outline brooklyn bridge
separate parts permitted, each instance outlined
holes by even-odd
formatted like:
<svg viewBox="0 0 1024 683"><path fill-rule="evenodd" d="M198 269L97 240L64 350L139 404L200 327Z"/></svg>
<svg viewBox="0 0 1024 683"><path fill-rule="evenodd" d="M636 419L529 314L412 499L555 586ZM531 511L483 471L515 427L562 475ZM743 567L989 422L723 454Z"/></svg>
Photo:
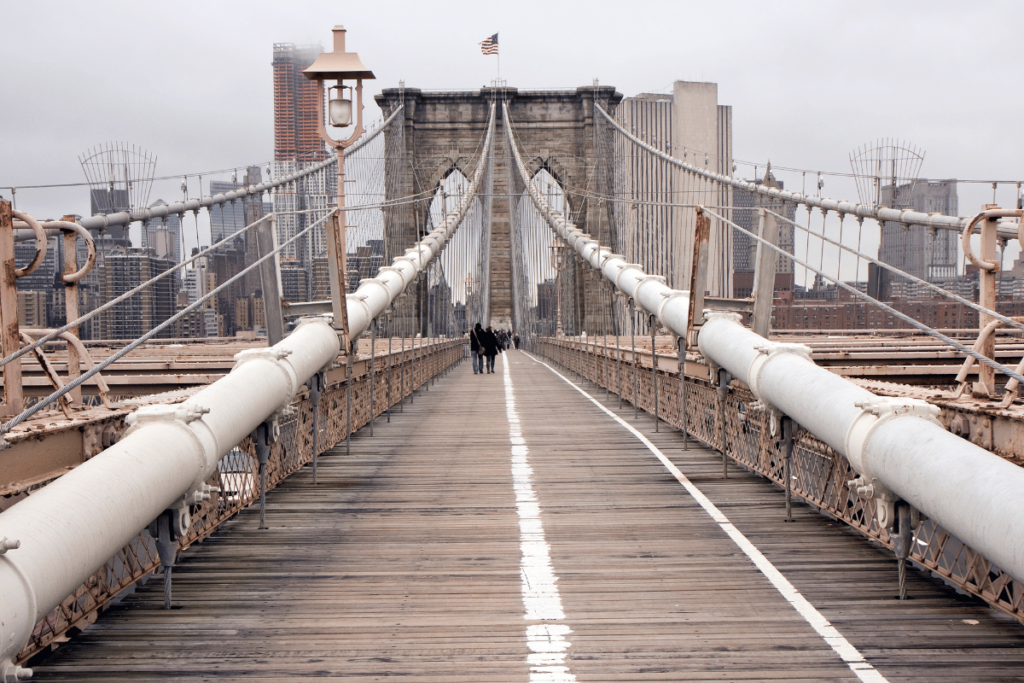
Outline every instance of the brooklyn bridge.
<svg viewBox="0 0 1024 683"><path fill-rule="evenodd" d="M910 206L910 172L876 163L863 197L836 199L779 185L767 164L743 180L732 163L731 110L717 103L712 83L677 83L672 97L629 97L599 82L561 91L518 88L499 80L472 92L386 87L375 97L383 118L363 125L363 84L374 77L335 28L333 46L300 72L316 95L308 130L326 154L266 176L257 169L219 190L172 202L42 220L27 202L0 202L3 418L0 460L0 659L5 681L323 679L456 681L715 680L1006 681L1020 677L1024 642L1024 412L1017 389L1024 376L1024 324L999 302L1002 247L1024 239L1023 209L992 204L965 215ZM128 284L114 284L120 236L140 227L155 254L170 223L206 215L211 225L228 210L238 221L205 246ZM882 259L861 246L861 235L925 235L932 247L928 273ZM23 280L48 263L56 268L61 324L26 320ZM127 339L117 336L145 315L161 287L190 278L195 295ZM916 288L957 307L959 318L926 316L883 295ZM216 315L255 299L260 334L217 335ZM509 334L492 373L477 373L474 324ZM805 327L782 323L813 288L836 318ZM974 290L950 285L936 243L970 261ZM304 269L324 283L320 296L289 291L289 278ZM308 188L322 188L321 205L292 201ZM176 335L211 319L214 335ZM239 255L230 272L213 266L228 250Z"/></svg>

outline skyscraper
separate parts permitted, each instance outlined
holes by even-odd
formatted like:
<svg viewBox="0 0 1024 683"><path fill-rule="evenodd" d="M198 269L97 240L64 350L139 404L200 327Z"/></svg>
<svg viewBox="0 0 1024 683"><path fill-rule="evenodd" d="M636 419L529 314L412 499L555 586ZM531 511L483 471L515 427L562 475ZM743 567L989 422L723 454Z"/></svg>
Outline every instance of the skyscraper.
<svg viewBox="0 0 1024 683"><path fill-rule="evenodd" d="M758 208L762 207L793 220L796 213L796 204L759 197L756 193L742 190L733 190L734 204L733 220L751 233L757 234L759 221ZM751 296L753 284L758 242L748 233L740 230L733 230L733 296L739 298ZM792 260L780 255L777 260L776 269L776 289L792 289L792 278L794 271ZM778 246L790 254L794 253L795 230L793 225L777 218L778 230ZM784 183L775 179L769 171L767 179L768 185L784 189ZM754 185L762 185L766 178L755 178Z"/></svg>
<svg viewBox="0 0 1024 683"><path fill-rule="evenodd" d="M327 150L317 130L318 100L321 95L318 84L304 77L301 72L310 65L322 50L321 46L298 46L288 43L274 44L273 70L274 74L275 149L274 177L278 178L298 172L313 164L327 159ZM279 243L285 243L321 216L306 211L325 208L335 202L333 183L325 182L322 176L314 174L281 189L273 195L274 220ZM313 259L326 253L323 230L317 230L285 247L280 258L294 259L310 271Z"/></svg>
<svg viewBox="0 0 1024 683"><path fill-rule="evenodd" d="M318 84L304 77L301 72L312 64L323 48L318 45L297 46L289 43L274 44L273 70L275 138L275 160L305 163L322 161L327 158L325 146L317 131L317 101L320 94Z"/></svg>
<svg viewBox="0 0 1024 683"><path fill-rule="evenodd" d="M299 302L307 300L308 296L308 272L299 263L292 261L282 261L280 270L281 292L283 299L289 302Z"/></svg>
<svg viewBox="0 0 1024 683"><path fill-rule="evenodd" d="M182 219L180 214L172 214L162 219L157 218L146 221L145 226L144 244L151 252L155 258L170 261L175 265L181 262L182 258L181 231L181 223ZM163 199L158 199L151 204L150 208L168 205Z"/></svg>
<svg viewBox="0 0 1024 683"><path fill-rule="evenodd" d="M718 104L717 84L676 81L671 95L645 94L623 100L619 107L619 120L627 131L656 148L682 161L719 174L732 175L732 107ZM638 227L636 239L643 240L647 225L666 225L667 234L637 248L637 254L630 254L628 247L629 235L619 236L624 243L617 248L644 265L643 253L649 253L652 263L647 267L667 277L671 287L688 288L696 216L694 211L666 206L675 203L699 203L711 206L731 206L732 190L668 167L662 162L639 158L623 150L621 155L627 165L623 179L634 195L649 201L642 206L637 204L635 222ZM716 219L712 219L709 252L707 287L712 295L727 296L732 293L732 229Z"/></svg>
<svg viewBox="0 0 1024 683"><path fill-rule="evenodd" d="M955 278L957 269L957 233L944 230L932 230L924 226L905 227L897 223L885 222L882 227L879 260L896 267L916 277L932 281ZM881 205L896 208L954 216L958 215L957 181L953 179L943 180L918 179L912 183L898 186L894 199L891 185L881 188Z"/></svg>
<svg viewBox="0 0 1024 683"><path fill-rule="evenodd" d="M91 332L93 339L112 339L129 340L137 338L170 317L175 312L178 278L168 277L154 283L139 293L96 317ZM168 260L154 257L147 250L119 248L105 255L105 261L97 274L99 300L109 301L151 279L175 265ZM173 325L156 334L159 339L173 336Z"/></svg>
<svg viewBox="0 0 1024 683"><path fill-rule="evenodd" d="M211 244L215 244L246 226L244 200L237 200L233 202L226 202L210 209ZM210 195L222 194L239 189L241 185L228 181L219 181L215 180L210 182Z"/></svg>
<svg viewBox="0 0 1024 683"><path fill-rule="evenodd" d="M63 285L59 283L59 274L63 272L63 241L56 237L50 237L47 241L47 250L43 262L29 275L17 279L16 288L19 293L34 293L40 295L46 311L41 324L30 324L22 320L22 325L28 327L35 326L42 327L64 325ZM20 268L30 263L36 255L35 245L31 242L15 243L15 262Z"/></svg>

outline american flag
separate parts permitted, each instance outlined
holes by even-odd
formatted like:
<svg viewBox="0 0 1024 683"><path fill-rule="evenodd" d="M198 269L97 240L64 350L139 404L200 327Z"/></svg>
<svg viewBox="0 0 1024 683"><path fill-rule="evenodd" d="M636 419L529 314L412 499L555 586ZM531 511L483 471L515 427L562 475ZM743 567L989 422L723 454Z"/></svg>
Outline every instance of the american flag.
<svg viewBox="0 0 1024 683"><path fill-rule="evenodd" d="M481 50L484 55L498 54L498 34L496 33L480 42Z"/></svg>

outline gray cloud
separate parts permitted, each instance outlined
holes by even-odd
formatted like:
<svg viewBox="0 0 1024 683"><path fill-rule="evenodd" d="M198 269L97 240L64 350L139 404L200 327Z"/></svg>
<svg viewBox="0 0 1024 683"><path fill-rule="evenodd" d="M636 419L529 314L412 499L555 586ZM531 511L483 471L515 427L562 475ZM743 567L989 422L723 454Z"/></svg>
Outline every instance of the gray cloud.
<svg viewBox="0 0 1024 683"><path fill-rule="evenodd" d="M5 94L0 151L0 186L82 182L77 156L92 145L117 139L141 146L158 155L157 175L190 173L269 161L273 151L271 58L273 42L330 43L330 27L341 22L349 29L349 45L377 75L371 93L404 80L409 88L476 89L495 77L496 59L479 54L478 41L500 31L502 78L519 88L574 87L598 79L628 95L667 88L675 79L717 81L721 103L734 106L734 148L737 159L792 167L847 172L847 155L854 147L882 136L905 138L928 151L922 173L928 176L1009 180L1024 177L1018 29L1024 18L1024 6L1016 2L660 2L451 2L283 3L255 2L64 2L4 2L5 41L0 41L0 86ZM44 217L88 210L87 193L81 189L19 191L18 207ZM961 211L967 213L992 197L989 185L961 189ZM825 193L854 198L852 183L829 180ZM152 197L179 198L179 180L155 186ZM1003 205L1013 202L1016 188L1006 185L997 196Z"/></svg>

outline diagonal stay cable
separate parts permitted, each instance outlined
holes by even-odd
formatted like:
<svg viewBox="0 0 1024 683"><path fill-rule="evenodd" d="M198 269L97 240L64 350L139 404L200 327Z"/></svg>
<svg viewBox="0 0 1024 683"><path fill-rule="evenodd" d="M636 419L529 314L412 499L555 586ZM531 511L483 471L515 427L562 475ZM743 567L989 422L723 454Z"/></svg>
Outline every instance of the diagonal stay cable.
<svg viewBox="0 0 1024 683"><path fill-rule="evenodd" d="M228 192L191 199L185 198L181 201L159 207L156 212L151 208L142 208L103 215L99 214L81 219L77 223L88 229L103 229L108 227L129 225L133 222L164 218L170 215L183 215L188 212L223 204L255 195L259 195L268 190L284 186L312 175L337 163L337 157L332 157L289 175L255 185L239 186ZM349 154L354 153L379 135L404 107L400 106L375 129L370 131L348 149ZM186 179L198 174L185 174ZM48 222L43 222L45 228Z"/></svg>
<svg viewBox="0 0 1024 683"><path fill-rule="evenodd" d="M326 210L327 214L299 232L195 302L160 324L57 391L54 392L0 427L0 447L3 446L3 436L19 424L94 376L150 339L166 327L198 307L203 303L269 259L276 257L279 252L310 231L321 226L336 210ZM483 171L483 159L482 157L474 175L472 189L453 212L448 216L448 221L455 220L456 229L474 195L476 186ZM408 203L415 200L404 199L396 201L375 204L361 208L370 208ZM487 135L489 137L493 126L494 112L492 107L490 122ZM346 207L346 212L356 207Z"/></svg>
<svg viewBox="0 0 1024 683"><path fill-rule="evenodd" d="M335 211L331 210L326 215L292 237L196 301L158 325L145 334L116 352L77 378L22 412L0 427L0 439L12 429L22 422L82 384L153 337L162 330L188 313L194 310L227 287L271 258L275 258L281 250L305 234L323 224Z"/></svg>
<svg viewBox="0 0 1024 683"><path fill-rule="evenodd" d="M1019 329L1024 330L1024 323L1014 320L958 295L935 284L919 278L896 267L879 260L819 233L811 232L814 236L885 269L913 282L928 287L943 296L952 299L969 307ZM801 225L794 221L771 210L766 208L766 212L802 230L807 231L807 227Z"/></svg>
<svg viewBox="0 0 1024 683"><path fill-rule="evenodd" d="M216 250L266 220L276 215L271 213L244 227L195 255L119 296L57 329L51 331L31 344L17 350L0 361L0 367L55 339L64 333L133 296L162 279ZM388 202L346 207L346 211L393 206L418 201L418 194L414 196ZM321 212L328 209L312 209L301 213Z"/></svg>
<svg viewBox="0 0 1024 683"><path fill-rule="evenodd" d="M920 322L881 302L853 287L799 259L795 256L749 230L704 207L704 211L736 229L740 230L759 242L774 250L781 255L834 283L841 288L900 319L928 335L938 339L997 371L1020 382L1024 383L1024 376L1008 367L997 362Z"/></svg>
<svg viewBox="0 0 1024 683"><path fill-rule="evenodd" d="M219 248L230 240L246 232L275 215L271 213L242 228L236 232L188 259L129 290L115 298L57 329L52 330L31 344L23 347L4 358L0 362L1 367L46 343L55 339L62 334L87 321L99 314L128 299L149 286L192 263L202 257Z"/></svg>
<svg viewBox="0 0 1024 683"><path fill-rule="evenodd" d="M49 332L31 344L18 349L0 361L1 367L51 341L73 328L120 303L160 280L179 270L221 247L275 214L271 213L246 226L199 253L156 276L101 306L81 316L76 320L67 322L63 327ZM353 154L378 136L403 108L404 105L398 107L376 129L371 131L352 146L347 153ZM307 172L312 172L336 162L330 159ZM255 186L249 186L246 190L250 195L256 190ZM270 187L275 187L281 183L270 183ZM347 209L354 210L362 207L354 206ZM308 173L304 171L296 176ZM214 204L223 203L214 200ZM368 208L376 208L375 204ZM179 213L185 213L184 209Z"/></svg>
<svg viewBox="0 0 1024 683"><path fill-rule="evenodd" d="M593 107L621 134L634 144L654 155L683 170L711 181L720 183L761 196L829 211L882 221L888 221L911 225L921 225L960 232L970 223L971 218L952 217L939 214L927 214L916 211L869 205L842 200L817 197L796 192L768 187L710 171L679 160L644 142L627 131L596 102Z"/></svg>

